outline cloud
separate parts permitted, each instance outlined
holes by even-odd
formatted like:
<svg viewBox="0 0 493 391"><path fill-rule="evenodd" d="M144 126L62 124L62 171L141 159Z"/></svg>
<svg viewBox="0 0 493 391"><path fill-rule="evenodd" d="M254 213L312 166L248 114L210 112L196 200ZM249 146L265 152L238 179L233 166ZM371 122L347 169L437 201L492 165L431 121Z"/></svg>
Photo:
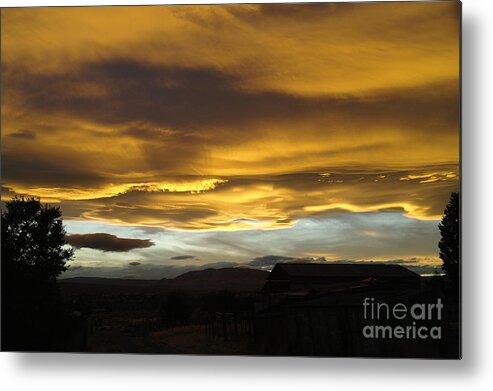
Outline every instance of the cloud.
<svg viewBox="0 0 493 391"><path fill-rule="evenodd" d="M265 255L267 256L258 257L254 258L250 263L249 261L249 265L254 266L271 266L277 263L285 262L294 260L296 258L290 257L281 256L269 255Z"/></svg>
<svg viewBox="0 0 493 391"><path fill-rule="evenodd" d="M28 140L32 140L36 138L36 133L26 130L19 130L19 131L11 133L7 136L19 139Z"/></svg>
<svg viewBox="0 0 493 391"><path fill-rule="evenodd" d="M139 18L130 37L127 31L106 30L107 9L6 10L2 41L5 53L2 159L4 183L15 193L41 196L43 201L60 202L66 217L125 224L191 230L273 229L291 227L299 218L345 212L371 212L394 209L416 218L439 218L450 192L458 189L459 123L458 55L456 6L451 4L361 5L298 5L207 7L184 7L120 8L111 10L115 25L125 25L130 17ZM239 42L217 32L227 27L237 31ZM37 55L46 59L43 69L28 66ZM286 40L285 28L296 30L301 36ZM165 33L168 47L152 39ZM255 53L254 65L242 53ZM181 56L168 53L183 53L183 47L194 48ZM36 143L24 143L27 137L36 138ZM217 42L213 49L205 41Z"/></svg>
<svg viewBox="0 0 493 391"><path fill-rule="evenodd" d="M17 193L37 195L48 201L62 202L70 217L109 221L121 224L152 225L178 229L222 229L251 228L251 222L268 220L264 228L287 227L304 214L325 213L338 209L352 211L375 211L384 208L400 208L416 218L438 218L449 194L458 187L458 90L456 81L439 81L430 85L379 90L368 96L295 96L281 92L260 92L237 88L241 77L210 68L179 68L119 58L82 64L77 72L61 71L55 74L14 74L7 78L18 95L23 96L22 110L40 114L39 141L27 146L10 137L3 143L4 183ZM109 90L106 96L88 97L78 90L87 80ZM294 190L302 187L309 193L302 206ZM61 127L49 118L63 116L65 126ZM260 213L251 205L260 203L268 208ZM224 197L244 201L224 203ZM77 144L85 144L84 150L76 149ZM332 177L319 177L328 172Z"/></svg>
<svg viewBox="0 0 493 391"><path fill-rule="evenodd" d="M379 260L340 260L330 261L330 263L355 264L366 264L370 263L379 264L388 264L399 265L407 268L419 274L423 275L427 275L439 273L443 273L440 262L434 259L427 257L411 257L413 258L403 259Z"/></svg>
<svg viewBox="0 0 493 391"><path fill-rule="evenodd" d="M404 213L409 217L424 219L439 219L452 191L457 191L459 187L458 167L454 165L442 165L410 170L324 170L278 175L233 176L212 191L196 192L155 192L138 190L100 199L60 202L65 218L81 218L98 221L109 221L122 224L194 231L215 230L283 229L292 227L301 219L336 215L343 213L387 212L391 211ZM425 183L421 180L400 180L412 174L418 175L440 176L440 180ZM371 235L371 226L361 230Z"/></svg>
<svg viewBox="0 0 493 391"><path fill-rule="evenodd" d="M243 175L275 175L359 166L377 169L417 169L419 165L458 164L459 85L458 80L458 7L456 3L440 2L425 4L366 4L248 5L185 7L145 7L41 9L11 9L4 11L2 27L3 66L3 181L19 193L36 194L53 201L112 197L131 190L133 186L170 188L194 172L210 180ZM27 129L38 142L27 143L15 136L17 129ZM105 22L111 14L112 27Z"/></svg>
<svg viewBox="0 0 493 391"><path fill-rule="evenodd" d="M295 259L304 258L348 259L379 260L409 259L415 257L437 257L440 236L437 220L423 220L405 217L401 210L388 211L384 212L350 213L343 211L334 211L330 214L315 215L298 220L294 225L284 229L262 229L214 231L208 230L196 232L186 231L164 230L152 237L158 244L155 249L146 253L146 262L158 263L178 253L200 254L200 263L213 262L219 258L225 261L245 263L251 262L254 258L272 255ZM179 263L183 261L166 261Z"/></svg>
<svg viewBox="0 0 493 391"><path fill-rule="evenodd" d="M260 267L263 269L271 270L274 265L278 263L323 263L327 261L325 257L292 257L284 256L266 255L268 256L257 257L250 261L247 265L255 267Z"/></svg>
<svg viewBox="0 0 493 391"><path fill-rule="evenodd" d="M90 248L100 250L106 252L127 252L135 249L152 247L154 244L151 240L145 239L136 239L120 238L114 235L103 233L95 233L93 234L80 234L66 235L65 239L67 243L76 248Z"/></svg>
<svg viewBox="0 0 493 391"><path fill-rule="evenodd" d="M325 93L345 94L403 85L426 84L431 80L454 77L458 74L459 5L454 2L437 2L423 3L412 2L400 4L387 3L333 4L305 4L202 6L170 7L68 8L62 11L55 9L10 9L5 12L2 38L5 49L7 70L23 71L34 67L42 73L52 73L64 67L76 69L79 64L102 58L135 57L152 64L221 69L230 74L241 74L243 78L241 86L245 89L265 91L288 91L292 94L305 94L309 95ZM86 94L102 94L97 85L88 84L82 91ZM111 27L107 22L110 17L112 21ZM235 34L223 34L232 30Z"/></svg>
<svg viewBox="0 0 493 391"><path fill-rule="evenodd" d="M76 264L78 265L68 265L68 269L66 270L74 271L79 270L85 267L82 265Z"/></svg>
<svg viewBox="0 0 493 391"><path fill-rule="evenodd" d="M434 274L435 272L440 273L442 272L440 263L438 263L436 259L432 259L428 257L415 257L403 259L376 260L368 259L364 260L348 259L339 259L335 260L322 257L306 257L302 258L278 256L274 256L270 255L257 258L246 264L251 267L259 267L265 270L271 270L278 263L315 263L338 264L390 264L403 266L419 274Z"/></svg>
<svg viewBox="0 0 493 391"><path fill-rule="evenodd" d="M412 258L408 259L402 259L380 260L376 261L369 259L371 260L355 260L347 259L333 260L329 262L331 263L344 264L348 263L355 264L375 263L382 264L389 264L408 265L412 265L418 263L418 259L416 258Z"/></svg>
<svg viewBox="0 0 493 391"><path fill-rule="evenodd" d="M195 256L185 255L180 255L178 256L174 256L169 259L174 260L188 260L197 258Z"/></svg>

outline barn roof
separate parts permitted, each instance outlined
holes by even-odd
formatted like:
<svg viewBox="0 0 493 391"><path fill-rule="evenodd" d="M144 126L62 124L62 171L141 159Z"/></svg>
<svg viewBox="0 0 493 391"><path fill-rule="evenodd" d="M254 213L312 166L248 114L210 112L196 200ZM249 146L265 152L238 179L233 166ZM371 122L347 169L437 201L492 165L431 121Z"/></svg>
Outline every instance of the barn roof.
<svg viewBox="0 0 493 391"><path fill-rule="evenodd" d="M281 277L292 278L304 278L337 277L360 277L365 278L374 277L413 278L420 277L418 274L400 265L384 264L371 263L363 264L335 264L313 263L277 263L271 273L268 279L284 279Z"/></svg>

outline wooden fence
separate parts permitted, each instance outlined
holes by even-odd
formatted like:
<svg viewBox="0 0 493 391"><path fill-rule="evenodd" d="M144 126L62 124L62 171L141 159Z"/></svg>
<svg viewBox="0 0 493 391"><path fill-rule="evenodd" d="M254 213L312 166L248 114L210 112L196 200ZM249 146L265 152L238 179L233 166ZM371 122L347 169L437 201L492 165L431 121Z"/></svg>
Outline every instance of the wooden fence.
<svg viewBox="0 0 493 391"><path fill-rule="evenodd" d="M205 329L206 335L214 337L221 337L225 341L238 341L242 338L253 338L253 324L252 313L246 312L216 312L211 314L210 314L205 325Z"/></svg>

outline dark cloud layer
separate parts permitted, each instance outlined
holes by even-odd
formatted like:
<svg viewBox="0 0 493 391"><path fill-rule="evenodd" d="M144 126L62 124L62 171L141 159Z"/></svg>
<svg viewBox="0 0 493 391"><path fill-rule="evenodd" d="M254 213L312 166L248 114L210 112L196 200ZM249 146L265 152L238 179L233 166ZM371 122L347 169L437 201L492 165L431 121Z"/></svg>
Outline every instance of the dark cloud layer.
<svg viewBox="0 0 493 391"><path fill-rule="evenodd" d="M169 259L173 260L188 260L196 258L195 256L187 255L181 255L177 256L174 256Z"/></svg>
<svg viewBox="0 0 493 391"><path fill-rule="evenodd" d="M64 113L109 124L117 124L145 120L149 123L184 129L182 136L193 135L192 127L205 124L211 126L266 117L282 117L287 109L300 109L304 106L303 101L289 95L274 92L252 93L237 89L240 79L214 69L170 67L151 65L131 59L115 59L102 62L88 63L81 66L77 73L71 72L49 75L9 72L8 84L25 96L24 106L33 110ZM89 81L96 84L102 94L84 94ZM144 129L128 128L124 133L140 137L146 133ZM158 138L164 136L157 131L147 133Z"/></svg>
<svg viewBox="0 0 493 391"><path fill-rule="evenodd" d="M16 138L16 139L33 140L36 138L36 133L26 130L19 130L19 131L9 134L9 137Z"/></svg>
<svg viewBox="0 0 493 391"><path fill-rule="evenodd" d="M66 236L66 242L76 248L90 248L100 250L106 252L127 252L136 249L152 247L154 244L151 240L145 239L138 239L120 238L114 235L103 233L95 233L93 234L75 234Z"/></svg>
<svg viewBox="0 0 493 391"><path fill-rule="evenodd" d="M366 125L371 130L374 122L400 126L404 124L413 128L418 135L432 127L441 132L454 132L457 126L458 111L456 82L440 81L428 85L394 89L388 88L375 92L370 96L330 95L313 97L299 96L281 92L257 92L240 89L242 78L216 69L202 67L190 68L153 65L133 59L114 59L82 64L77 72L68 71L47 75L9 70L5 82L10 89L17 91L23 96L22 107L36 112L66 114L77 118L110 125L128 125L115 134L166 142L170 134L159 129L163 126L179 131L171 134L177 139L173 142L204 141L204 131L211 134L219 132L218 138L224 138L223 142L231 142L239 137L238 142L254 136L260 131L246 125L265 121L305 121L309 115L327 126L344 123L346 119ZM232 136L218 129L226 125L237 125ZM97 85L99 93L87 94L89 86ZM366 133L368 129L359 127L358 131Z"/></svg>

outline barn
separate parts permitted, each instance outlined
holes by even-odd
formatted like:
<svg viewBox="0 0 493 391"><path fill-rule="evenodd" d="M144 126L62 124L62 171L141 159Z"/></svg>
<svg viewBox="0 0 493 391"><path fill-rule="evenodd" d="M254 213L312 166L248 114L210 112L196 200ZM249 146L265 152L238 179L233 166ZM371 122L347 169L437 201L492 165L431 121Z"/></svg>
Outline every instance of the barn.
<svg viewBox="0 0 493 391"><path fill-rule="evenodd" d="M458 317L457 306L447 302L445 314L441 322L426 322L427 326L443 326L444 338L437 340L403 339L367 339L362 332L366 326L412 326L411 320L378 320L365 318L363 304L367 298L373 298L376 302L385 303L391 306L401 302L409 306L415 303L427 303L436 302L437 297L443 297L442 288L436 286L431 278L427 279L399 265L371 263L367 264L345 264L277 263L263 287L263 302L258 305L254 318L254 330L256 350L261 355L291 355L357 357L457 357L458 328L454 326Z"/></svg>
<svg viewBox="0 0 493 391"><path fill-rule="evenodd" d="M371 263L364 264L360 263L349 264L327 263L277 263L271 272L262 290L263 294L291 294L316 293L320 294L351 287L372 284L396 284L400 286L409 285L419 285L421 281L420 275L400 265Z"/></svg>

